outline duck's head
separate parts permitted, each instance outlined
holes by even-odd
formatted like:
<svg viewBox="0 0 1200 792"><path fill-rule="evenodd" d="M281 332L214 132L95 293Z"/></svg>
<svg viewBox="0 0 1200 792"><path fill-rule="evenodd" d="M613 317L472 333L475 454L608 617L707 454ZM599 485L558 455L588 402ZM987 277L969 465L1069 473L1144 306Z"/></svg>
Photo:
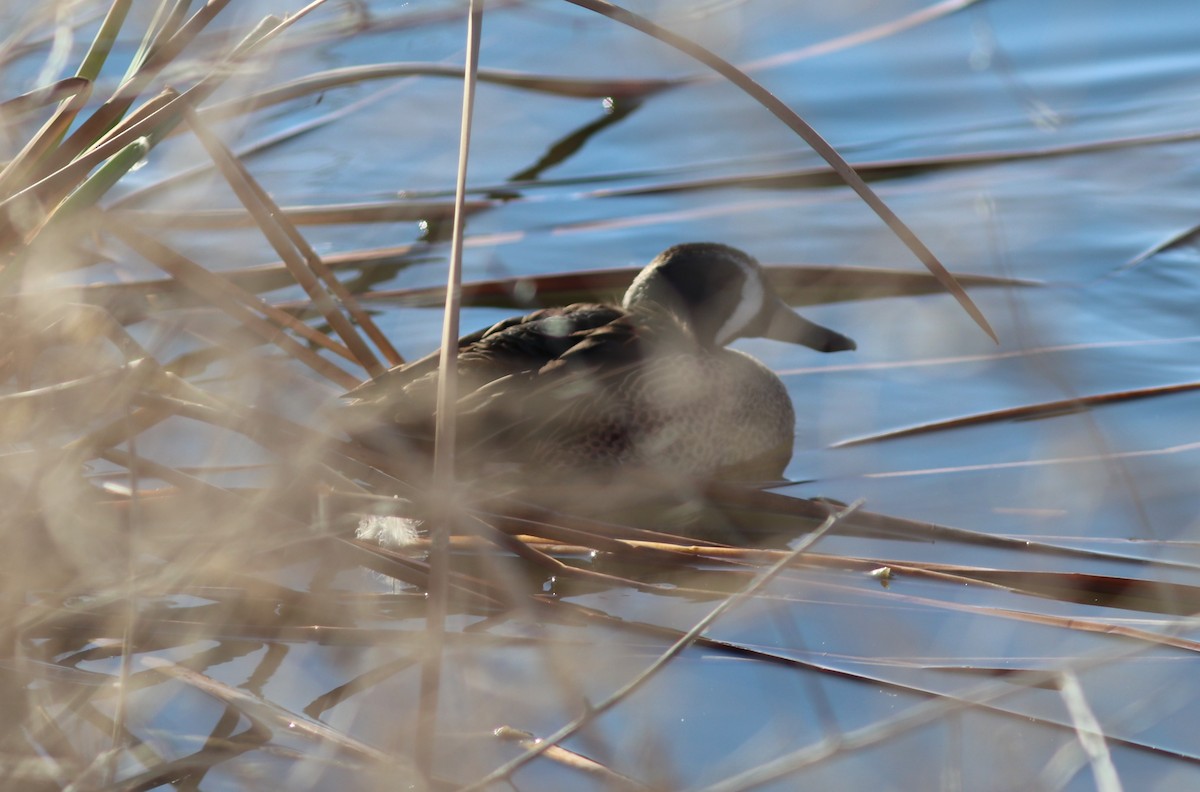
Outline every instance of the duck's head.
<svg viewBox="0 0 1200 792"><path fill-rule="evenodd" d="M857 346L852 339L809 321L795 313L772 288L756 259L739 250L718 243L686 243L671 247L658 255L634 280L626 292L621 305L627 310L668 311L684 323L702 345L720 348L741 337L762 337L804 345L822 352L853 350Z"/></svg>

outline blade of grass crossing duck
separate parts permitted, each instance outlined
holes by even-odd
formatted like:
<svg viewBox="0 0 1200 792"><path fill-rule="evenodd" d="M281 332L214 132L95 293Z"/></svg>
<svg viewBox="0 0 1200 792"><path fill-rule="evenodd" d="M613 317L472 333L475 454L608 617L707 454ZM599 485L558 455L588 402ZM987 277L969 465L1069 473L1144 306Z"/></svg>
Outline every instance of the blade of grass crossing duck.
<svg viewBox="0 0 1200 792"><path fill-rule="evenodd" d="M470 0L467 28L467 61L464 72L462 113L450 258L439 367L434 464L434 508L441 512L433 527L433 549L430 559L430 581L427 632L429 644L422 668L416 744L416 763L424 778L433 779L433 762L445 621L447 610L450 518L455 469L456 416L454 406L457 401L457 341L459 337L459 312L461 297L461 265L465 212L465 195L475 88L475 76L478 70L480 30L483 16L483 0Z"/></svg>
<svg viewBox="0 0 1200 792"><path fill-rule="evenodd" d="M745 73L707 49L632 12L602 0L567 0L573 4L608 17L649 35L694 58L717 72L748 94L794 131L811 146L876 213L952 295L986 334L998 343L998 337L983 314L940 261L916 235L869 187L831 145L784 103Z"/></svg>

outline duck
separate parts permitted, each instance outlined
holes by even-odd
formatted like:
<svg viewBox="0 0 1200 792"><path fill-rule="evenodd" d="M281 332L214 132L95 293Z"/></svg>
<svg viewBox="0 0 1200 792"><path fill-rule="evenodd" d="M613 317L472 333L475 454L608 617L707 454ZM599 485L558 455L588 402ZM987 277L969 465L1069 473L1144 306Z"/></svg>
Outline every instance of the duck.
<svg viewBox="0 0 1200 792"><path fill-rule="evenodd" d="M856 349L853 339L805 319L790 308L772 287L757 259L740 250L720 243L694 242L675 245L658 254L632 281L619 304L580 303L537 310L465 336L458 341L458 460L475 471L494 464L514 465L550 478L564 473L598 475L638 469L687 476L765 480L780 478L792 455L796 413L787 390L777 375L759 360L727 345L740 338L759 337L803 345L824 353ZM437 352L426 357L394 368L346 394L347 405L368 415L354 437L388 455L431 453L438 374Z"/></svg>

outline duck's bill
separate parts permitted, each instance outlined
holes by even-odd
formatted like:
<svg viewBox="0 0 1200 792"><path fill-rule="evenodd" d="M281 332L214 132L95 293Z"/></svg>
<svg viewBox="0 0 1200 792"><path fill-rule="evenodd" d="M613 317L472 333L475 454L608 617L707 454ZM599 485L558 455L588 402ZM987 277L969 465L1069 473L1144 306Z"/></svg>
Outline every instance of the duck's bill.
<svg viewBox="0 0 1200 792"><path fill-rule="evenodd" d="M762 337L785 342L802 344L820 352L833 352L857 349L855 341L844 335L803 318L790 309L786 304L780 302L769 318Z"/></svg>

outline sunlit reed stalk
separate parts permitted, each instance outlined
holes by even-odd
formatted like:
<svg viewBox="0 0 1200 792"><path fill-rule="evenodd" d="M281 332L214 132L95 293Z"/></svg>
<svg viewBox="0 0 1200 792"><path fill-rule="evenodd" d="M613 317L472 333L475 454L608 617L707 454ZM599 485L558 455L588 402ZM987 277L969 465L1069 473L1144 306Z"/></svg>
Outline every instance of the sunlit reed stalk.
<svg viewBox="0 0 1200 792"><path fill-rule="evenodd" d="M353 299L328 272L313 249L288 220L280 208L233 154L191 108L184 108L185 118L223 175L296 281L305 291L314 305L358 362L373 377L384 373L384 368L351 323L341 312L342 306L354 303ZM332 291L337 291L340 299L335 303Z"/></svg>
<svg viewBox="0 0 1200 792"><path fill-rule="evenodd" d="M835 149L814 129L789 107L747 74L706 48L639 15L603 0L567 0L573 4L601 14L653 37L694 58L712 69L748 94L795 132L824 159L934 275L992 340L999 343L998 337L982 313L946 268L919 238L874 192Z"/></svg>
<svg viewBox="0 0 1200 792"><path fill-rule="evenodd" d="M467 62L465 67L454 215L452 222L450 258L439 365L433 488L435 518L432 522L432 550L430 560L429 604L427 615L427 645L422 670L416 746L416 760L419 771L428 779L432 777L433 750L437 727L437 716L447 601L450 527L454 520L452 491L455 481L456 406L457 398L457 346L461 297L461 262L464 225L466 181L483 8L483 0L470 0L467 30Z"/></svg>
<svg viewBox="0 0 1200 792"><path fill-rule="evenodd" d="M12 159L0 171L0 196L6 196L16 191L38 161L50 151L73 121L76 115L86 104L91 95L92 87L89 81L79 78L70 78L61 82L58 92L66 94L55 113Z"/></svg>

